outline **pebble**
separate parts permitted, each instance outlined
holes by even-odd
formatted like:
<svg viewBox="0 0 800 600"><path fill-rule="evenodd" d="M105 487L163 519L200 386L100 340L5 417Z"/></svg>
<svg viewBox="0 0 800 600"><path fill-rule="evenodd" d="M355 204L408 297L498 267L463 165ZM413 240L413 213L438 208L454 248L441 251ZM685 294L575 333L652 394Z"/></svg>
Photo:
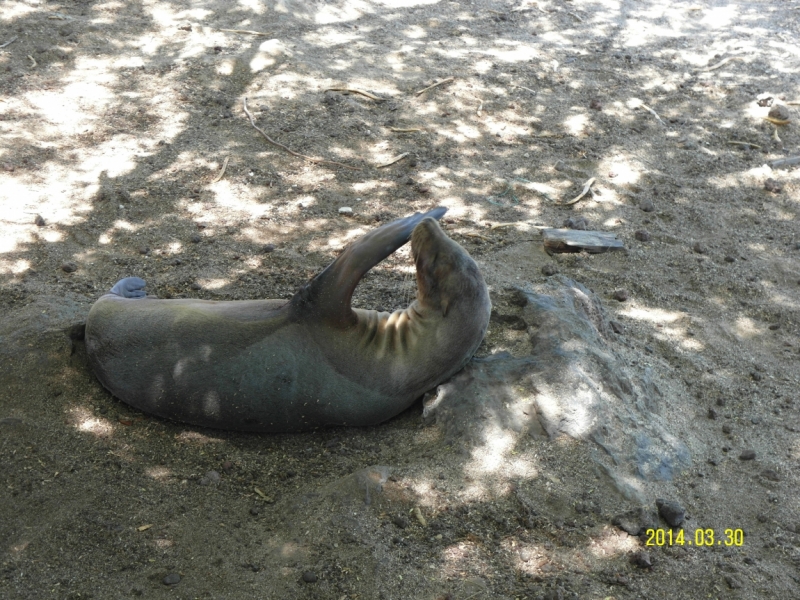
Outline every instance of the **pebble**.
<svg viewBox="0 0 800 600"><path fill-rule="evenodd" d="M200 480L200 485L215 485L219 483L221 478L220 474L216 471L211 471L207 472L205 476Z"/></svg>
<svg viewBox="0 0 800 600"><path fill-rule="evenodd" d="M393 515L391 518L392 523L396 526L401 529L405 529L408 525L408 520L404 516L400 515Z"/></svg>
<svg viewBox="0 0 800 600"><path fill-rule="evenodd" d="M742 587L741 581L732 575L726 575L725 578L726 582L731 589L738 589Z"/></svg>
<svg viewBox="0 0 800 600"><path fill-rule="evenodd" d="M166 575L162 581L164 585L174 585L180 582L181 578L179 574L175 573L171 573Z"/></svg>
<svg viewBox="0 0 800 600"><path fill-rule="evenodd" d="M732 430L730 426L726 424L722 426L722 432L726 434L730 434Z"/></svg>
<svg viewBox="0 0 800 600"><path fill-rule="evenodd" d="M602 105L600 101L596 99L592 99L589 104L589 108L595 110L602 110Z"/></svg>
<svg viewBox="0 0 800 600"><path fill-rule="evenodd" d="M629 298L629 294L627 290L623 289L619 289L614 291L613 298L618 301L623 302Z"/></svg>
<svg viewBox="0 0 800 600"><path fill-rule="evenodd" d="M666 523L672 527L676 527L683 523L685 516L685 509L678 503L674 501L670 501L661 499L657 499L656 504L658 508L659 515L663 518Z"/></svg>
<svg viewBox="0 0 800 600"><path fill-rule="evenodd" d="M702 243L698 242L696 242L693 246L693 251L696 253L701 254L705 254L707 253L707 249Z"/></svg>
<svg viewBox="0 0 800 600"><path fill-rule="evenodd" d="M643 199L639 204L639 208L644 212L651 212L655 211L655 206L651 199Z"/></svg>
<svg viewBox="0 0 800 600"><path fill-rule="evenodd" d="M202 287L199 283L195 282L191 284L190 287L193 290L201 290L202 288Z"/></svg>
<svg viewBox="0 0 800 600"><path fill-rule="evenodd" d="M610 319L609 324L613 332L617 334L621 334L625 331L624 330L623 326L618 322Z"/></svg>
<svg viewBox="0 0 800 600"><path fill-rule="evenodd" d="M229 460L225 460L227 461L224 461L222 467L225 472L228 473L232 472L234 470L235 466L233 462Z"/></svg>
<svg viewBox="0 0 800 600"><path fill-rule="evenodd" d="M260 513L260 508L256 506L253 506L249 511L249 513L253 516L258 516Z"/></svg>
<svg viewBox="0 0 800 600"><path fill-rule="evenodd" d="M67 273L72 273L78 270L78 268L76 264L72 262L67 262L63 264L62 263L61 268L62 270Z"/></svg>
<svg viewBox="0 0 800 600"><path fill-rule="evenodd" d="M651 240L651 235L648 230L643 229L635 231L634 236L636 240L646 242Z"/></svg>
<svg viewBox="0 0 800 600"><path fill-rule="evenodd" d="M708 418L713 420L717 419L718 415L717 411L713 408L709 408L707 414Z"/></svg>
<svg viewBox="0 0 800 600"><path fill-rule="evenodd" d="M754 460L756 457L756 452L751 449L747 449L743 451L742 452L739 457L740 460L745 461Z"/></svg>
<svg viewBox="0 0 800 600"><path fill-rule="evenodd" d="M313 583L317 582L318 578L317 577L313 572L309 571L305 571L302 575L302 580L306 583Z"/></svg>
<svg viewBox="0 0 800 600"><path fill-rule="evenodd" d="M769 325L769 330L775 331L779 329L780 328L780 324L778 323L773 324Z"/></svg>
<svg viewBox="0 0 800 600"><path fill-rule="evenodd" d="M641 568L648 568L652 567L652 561L649 553L645 551L638 551L632 555L631 559L631 563Z"/></svg>
<svg viewBox="0 0 800 600"><path fill-rule="evenodd" d="M146 246L143 246L138 249L139 253L143 255L146 255L150 253L150 248Z"/></svg>
<svg viewBox="0 0 800 600"><path fill-rule="evenodd" d="M265 253L270 253L274 251L276 247L274 244L269 243L263 246L262 251Z"/></svg>
<svg viewBox="0 0 800 600"><path fill-rule="evenodd" d="M562 227L575 230L585 230L589 229L589 223L587 219L582 216L577 217L570 217L563 222Z"/></svg>
<svg viewBox="0 0 800 600"><path fill-rule="evenodd" d="M46 223L42 216L37 214L35 217L34 222L38 227L42 227L46 225Z"/></svg>
<svg viewBox="0 0 800 600"><path fill-rule="evenodd" d="M766 479L775 482L781 481L781 477L775 470L771 469L766 469L760 474Z"/></svg>
<svg viewBox="0 0 800 600"><path fill-rule="evenodd" d="M774 104L767 115L773 119L784 120L782 121L789 120L790 114L788 107L782 104Z"/></svg>
<svg viewBox="0 0 800 600"><path fill-rule="evenodd" d="M751 371L750 375L754 382L755 381L760 381L762 380L762 376L759 372L755 371Z"/></svg>
<svg viewBox="0 0 800 600"><path fill-rule="evenodd" d="M557 274L558 271L555 265L551 263L546 263L541 269L542 274L549 277L550 276Z"/></svg>
<svg viewBox="0 0 800 600"><path fill-rule="evenodd" d="M350 207L344 206L346 207L341 207L338 209L338 213L344 215L352 215L354 210Z"/></svg>
<svg viewBox="0 0 800 600"><path fill-rule="evenodd" d="M774 193L778 193L782 191L782 184L776 180L772 178L768 178L764 183L764 190Z"/></svg>
<svg viewBox="0 0 800 600"><path fill-rule="evenodd" d="M190 236L190 242L195 243L195 244L201 242L202 238L199 234L195 233Z"/></svg>
<svg viewBox="0 0 800 600"><path fill-rule="evenodd" d="M724 261L730 263L736 262L734 257L730 255L726 255L724 258Z"/></svg>

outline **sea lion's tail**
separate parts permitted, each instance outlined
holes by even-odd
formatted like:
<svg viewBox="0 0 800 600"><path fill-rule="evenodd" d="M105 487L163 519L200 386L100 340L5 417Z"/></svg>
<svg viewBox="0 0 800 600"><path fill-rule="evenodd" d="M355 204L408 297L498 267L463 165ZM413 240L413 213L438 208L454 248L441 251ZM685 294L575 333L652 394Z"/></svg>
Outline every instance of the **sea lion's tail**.
<svg viewBox="0 0 800 600"><path fill-rule="evenodd" d="M423 219L429 217L439 220L448 210L442 206L425 213L419 213L391 222L368 233L347 247L334 262L302 288L291 301L293 311L311 311L328 323L337 326L343 326L353 323L356 318L351 308L351 297L358 283L370 269L408 242L414 229Z"/></svg>

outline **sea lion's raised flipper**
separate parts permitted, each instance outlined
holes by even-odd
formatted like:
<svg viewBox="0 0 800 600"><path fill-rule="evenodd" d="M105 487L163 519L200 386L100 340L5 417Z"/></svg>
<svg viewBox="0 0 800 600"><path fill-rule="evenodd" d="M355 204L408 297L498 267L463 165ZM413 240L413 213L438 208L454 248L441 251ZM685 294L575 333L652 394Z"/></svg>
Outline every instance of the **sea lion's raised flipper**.
<svg viewBox="0 0 800 600"><path fill-rule="evenodd" d="M365 235L347 247L334 262L302 288L291 301L293 310L305 313L312 312L329 324L336 326L346 326L356 322L356 317L351 308L351 297L358 283L370 269L408 242L415 227L427 216L439 220L448 210L443 207L439 207L425 213L418 213L389 223Z"/></svg>
<svg viewBox="0 0 800 600"><path fill-rule="evenodd" d="M146 285L146 282L142 279L138 277L128 277L119 281L111 288L110 293L126 298L141 298L147 295L143 289Z"/></svg>

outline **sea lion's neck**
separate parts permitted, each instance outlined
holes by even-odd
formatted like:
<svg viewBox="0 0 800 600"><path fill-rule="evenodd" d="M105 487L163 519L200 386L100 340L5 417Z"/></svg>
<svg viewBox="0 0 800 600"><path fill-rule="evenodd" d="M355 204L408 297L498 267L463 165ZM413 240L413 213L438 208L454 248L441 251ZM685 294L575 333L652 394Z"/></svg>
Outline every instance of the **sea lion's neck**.
<svg viewBox="0 0 800 600"><path fill-rule="evenodd" d="M406 355L410 353L415 346L419 344L425 333L438 320L432 310L423 308L415 299L408 308L390 313L372 310L356 309L352 311L358 316L358 322L355 334L358 339L358 346L363 349L369 349L378 358L389 354Z"/></svg>

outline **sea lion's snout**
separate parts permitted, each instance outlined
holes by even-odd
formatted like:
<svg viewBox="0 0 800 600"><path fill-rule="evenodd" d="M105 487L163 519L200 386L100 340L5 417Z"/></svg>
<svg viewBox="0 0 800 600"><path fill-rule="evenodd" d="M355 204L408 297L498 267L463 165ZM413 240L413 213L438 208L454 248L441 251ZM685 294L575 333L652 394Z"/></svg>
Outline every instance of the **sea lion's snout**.
<svg viewBox="0 0 800 600"><path fill-rule="evenodd" d="M411 236L412 252L416 264L418 293L417 300L423 307L441 311L443 316L447 315L455 303L462 300L471 302L485 289L485 285L476 265L465 249L447 236L435 219L425 218L415 228Z"/></svg>

